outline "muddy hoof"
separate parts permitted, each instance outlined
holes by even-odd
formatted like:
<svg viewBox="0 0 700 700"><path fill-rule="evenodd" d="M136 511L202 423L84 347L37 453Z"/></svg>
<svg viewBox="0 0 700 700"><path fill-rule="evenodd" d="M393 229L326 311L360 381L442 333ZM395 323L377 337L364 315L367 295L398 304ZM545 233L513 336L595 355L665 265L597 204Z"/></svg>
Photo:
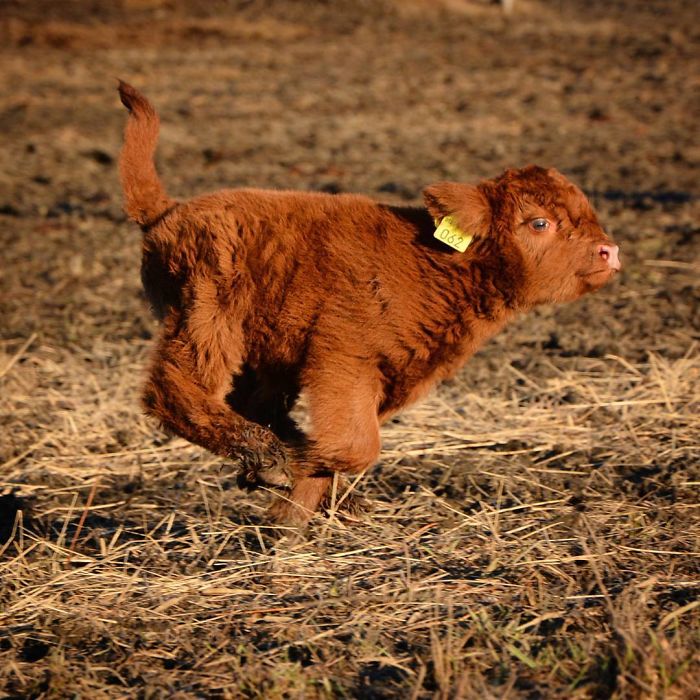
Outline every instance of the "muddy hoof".
<svg viewBox="0 0 700 700"><path fill-rule="evenodd" d="M273 463L275 464L263 463L256 459L249 459L245 456L239 457L241 465L240 470L237 476L237 481L239 488L251 491L261 487L265 487L279 489L288 489L291 483L291 479L285 464Z"/></svg>
<svg viewBox="0 0 700 700"><path fill-rule="evenodd" d="M291 479L287 465L288 461L286 452L283 445L278 441L274 440L265 445L260 449L254 449L247 447L237 447L231 452L231 456L238 460L240 464L240 469L237 479L239 487L248 490L253 490L260 487L285 488L290 487Z"/></svg>
<svg viewBox="0 0 700 700"><path fill-rule="evenodd" d="M250 468L242 467L237 476L237 483L239 488L250 491L263 487L277 489L289 489L291 482L289 475L283 467Z"/></svg>

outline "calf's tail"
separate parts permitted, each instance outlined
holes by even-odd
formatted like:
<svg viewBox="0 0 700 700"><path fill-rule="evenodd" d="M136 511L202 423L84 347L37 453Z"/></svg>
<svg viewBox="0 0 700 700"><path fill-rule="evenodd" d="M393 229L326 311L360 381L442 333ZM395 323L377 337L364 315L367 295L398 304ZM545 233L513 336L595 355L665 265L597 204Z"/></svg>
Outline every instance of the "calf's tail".
<svg viewBox="0 0 700 700"><path fill-rule="evenodd" d="M119 163L120 178L124 195L124 208L129 218L145 228L152 224L176 203L168 196L155 168L154 158L159 132L159 118L153 106L147 98L130 85L120 80L118 90L122 102L129 111Z"/></svg>

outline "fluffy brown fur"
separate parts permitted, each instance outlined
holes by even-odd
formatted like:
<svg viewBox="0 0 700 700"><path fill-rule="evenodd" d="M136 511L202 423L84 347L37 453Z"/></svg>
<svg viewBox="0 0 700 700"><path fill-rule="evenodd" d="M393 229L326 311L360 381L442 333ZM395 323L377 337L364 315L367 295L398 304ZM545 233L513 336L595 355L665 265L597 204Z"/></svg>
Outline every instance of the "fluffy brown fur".
<svg viewBox="0 0 700 700"><path fill-rule="evenodd" d="M326 496L334 473L353 474L370 468L380 454L380 424L427 392L435 383L453 374L483 343L516 315L538 304L570 301L605 284L619 268L617 249L603 231L583 193L557 172L534 166L510 171L476 186L444 182L425 189L426 209L384 205L364 196L256 190L225 190L178 203L167 197L153 163L159 120L150 102L132 87L120 82L121 100L130 111L120 165L127 214L144 230L142 273L144 288L163 326L144 394L145 408L169 430L219 455L242 460L245 481L290 488L273 506L273 516L282 522L306 523ZM463 255L433 238L435 218L451 215L475 239ZM301 391L307 395L311 429L303 435L288 415Z"/></svg>

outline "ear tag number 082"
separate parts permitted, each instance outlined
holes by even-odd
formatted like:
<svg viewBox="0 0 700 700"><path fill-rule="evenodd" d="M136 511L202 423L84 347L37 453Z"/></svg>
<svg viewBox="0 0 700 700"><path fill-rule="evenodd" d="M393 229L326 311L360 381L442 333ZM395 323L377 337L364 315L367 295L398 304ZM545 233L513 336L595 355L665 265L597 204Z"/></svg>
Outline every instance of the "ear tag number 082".
<svg viewBox="0 0 700 700"><path fill-rule="evenodd" d="M434 237L449 246L460 252L464 253L472 241L472 237L463 233L458 227L455 221L452 217L448 216L442 219L435 230Z"/></svg>

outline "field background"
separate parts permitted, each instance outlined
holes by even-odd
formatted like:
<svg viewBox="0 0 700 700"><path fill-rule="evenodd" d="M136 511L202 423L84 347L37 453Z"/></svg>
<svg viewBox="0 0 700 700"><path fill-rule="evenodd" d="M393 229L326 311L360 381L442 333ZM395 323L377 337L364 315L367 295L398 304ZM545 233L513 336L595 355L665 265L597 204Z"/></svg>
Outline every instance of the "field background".
<svg viewBox="0 0 700 700"><path fill-rule="evenodd" d="M485 0L190 1L180 0L65 1L2 0L0 18L0 698L67 698L689 698L700 698L700 521L700 300L699 169L700 27L696 0L518 0L510 17ZM452 381L385 429L382 463L354 486L374 502L374 514L355 523L333 516L315 518L305 540L265 524L266 493L241 493L235 486L236 467L166 434L142 416L137 398L155 327L143 302L139 279L140 234L123 216L115 165L125 116L115 90L117 76L146 91L163 115L159 167L170 192L179 198L229 185L363 192L388 201L418 203L422 185L445 178L472 181L532 162L559 168L586 189L622 252L624 272L604 291L566 307L540 309L502 332Z"/></svg>

